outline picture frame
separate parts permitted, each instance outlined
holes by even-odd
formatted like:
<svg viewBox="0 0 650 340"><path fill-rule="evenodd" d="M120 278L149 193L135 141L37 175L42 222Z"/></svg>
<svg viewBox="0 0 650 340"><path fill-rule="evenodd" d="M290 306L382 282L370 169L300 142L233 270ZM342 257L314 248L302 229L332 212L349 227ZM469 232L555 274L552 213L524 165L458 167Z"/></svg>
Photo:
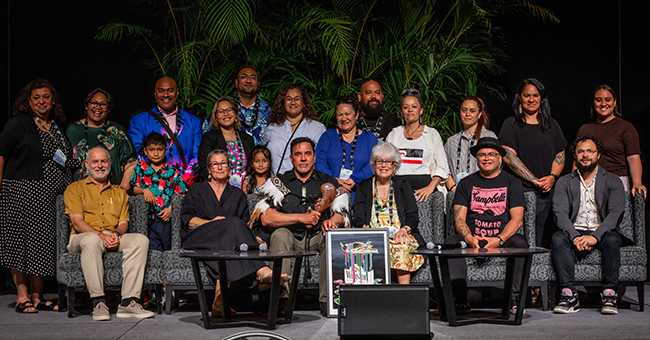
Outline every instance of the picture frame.
<svg viewBox="0 0 650 340"><path fill-rule="evenodd" d="M327 271L327 317L338 317L338 287L343 284L369 284L391 284L389 241L389 233L388 228L342 228L329 230L326 235Z"/></svg>

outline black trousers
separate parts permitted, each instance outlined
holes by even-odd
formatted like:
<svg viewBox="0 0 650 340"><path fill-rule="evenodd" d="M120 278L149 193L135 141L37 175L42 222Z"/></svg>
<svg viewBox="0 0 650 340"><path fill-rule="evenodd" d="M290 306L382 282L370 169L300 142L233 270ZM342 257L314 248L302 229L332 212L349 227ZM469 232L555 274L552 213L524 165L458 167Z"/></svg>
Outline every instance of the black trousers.
<svg viewBox="0 0 650 340"><path fill-rule="evenodd" d="M450 275L453 295L457 303L467 303L467 266L464 258L449 259ZM516 259L515 262L514 272L513 293L514 297L518 295L520 290L520 281L522 276L523 270L524 259ZM503 248L528 248L529 246L524 236L517 233L504 242ZM458 234L453 234L445 240L445 243L458 243L464 239ZM480 262L482 258L476 258L476 260Z"/></svg>
<svg viewBox="0 0 650 340"><path fill-rule="evenodd" d="M551 253L552 261L558 280L560 288L569 288L575 292L575 266L574 259L572 254L574 249L578 258L584 257L590 252L578 252L575 248L571 239L562 231L557 231L553 236ZM604 281L603 286L605 289L609 288L616 291L618 289L620 262L620 249L622 245L622 237L615 231L611 231L604 234L594 248L601 250L602 254L603 277ZM577 231L582 235L591 235L590 231Z"/></svg>

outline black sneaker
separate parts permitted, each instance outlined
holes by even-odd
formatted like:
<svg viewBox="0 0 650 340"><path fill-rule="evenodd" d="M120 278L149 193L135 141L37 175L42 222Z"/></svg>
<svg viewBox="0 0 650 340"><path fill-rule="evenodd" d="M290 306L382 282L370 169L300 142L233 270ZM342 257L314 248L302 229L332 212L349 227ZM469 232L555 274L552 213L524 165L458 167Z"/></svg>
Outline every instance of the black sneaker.
<svg viewBox="0 0 650 340"><path fill-rule="evenodd" d="M617 301L617 296L616 294L607 296L605 296L601 293L602 306L601 313L602 314L609 314L614 315L618 314Z"/></svg>
<svg viewBox="0 0 650 340"><path fill-rule="evenodd" d="M325 302L320 302L320 313L323 317L327 317L327 303Z"/></svg>
<svg viewBox="0 0 650 340"><path fill-rule="evenodd" d="M286 313L288 304L288 298L280 298L278 304L278 312L277 316L278 318L282 318L286 317Z"/></svg>
<svg viewBox="0 0 650 340"><path fill-rule="evenodd" d="M516 315L517 311L518 300L518 296L513 295L512 298L510 312L511 315ZM527 314L526 313L524 308L523 314Z"/></svg>
<svg viewBox="0 0 650 340"><path fill-rule="evenodd" d="M554 313L563 314L577 313L580 310L579 305L579 301L578 294L573 293L573 295L566 295L563 291L563 294L561 295L559 303L554 307Z"/></svg>

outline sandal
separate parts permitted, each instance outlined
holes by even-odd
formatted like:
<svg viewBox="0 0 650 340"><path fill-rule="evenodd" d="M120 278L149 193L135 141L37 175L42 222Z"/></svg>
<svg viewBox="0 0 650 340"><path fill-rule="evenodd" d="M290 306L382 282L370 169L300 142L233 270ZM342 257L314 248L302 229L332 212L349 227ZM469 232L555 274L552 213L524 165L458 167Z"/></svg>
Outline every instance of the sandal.
<svg viewBox="0 0 650 340"><path fill-rule="evenodd" d="M212 318L219 318L223 319L224 318L223 309L223 305L216 305L214 306L213 307L212 314ZM236 317L237 315L237 311L232 308L230 308L230 317Z"/></svg>
<svg viewBox="0 0 650 340"><path fill-rule="evenodd" d="M264 291L270 289L272 285L272 274L273 276L272 270L269 274L263 277L257 277L257 280L259 284L258 290L260 291ZM291 280L291 276L287 274L281 274L281 284L283 284Z"/></svg>
<svg viewBox="0 0 650 340"><path fill-rule="evenodd" d="M40 311L58 311L58 304L56 304L50 301L42 300L36 305L36 309ZM48 303L49 301L49 305Z"/></svg>
<svg viewBox="0 0 650 340"><path fill-rule="evenodd" d="M31 313L38 313L38 309L29 301L26 301L22 303L17 303L15 307L15 311L18 313L30 314ZM28 311L26 310L30 308L34 308L33 309L32 311Z"/></svg>

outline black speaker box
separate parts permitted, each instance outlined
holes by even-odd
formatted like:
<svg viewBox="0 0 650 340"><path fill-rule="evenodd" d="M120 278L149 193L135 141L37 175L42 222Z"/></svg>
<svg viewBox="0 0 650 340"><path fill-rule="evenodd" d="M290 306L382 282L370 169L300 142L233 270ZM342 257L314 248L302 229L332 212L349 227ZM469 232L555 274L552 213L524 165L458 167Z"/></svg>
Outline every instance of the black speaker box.
<svg viewBox="0 0 650 340"><path fill-rule="evenodd" d="M427 284L412 284L408 285L340 285L340 305L338 309L338 333L341 339L429 339L434 336L430 332L429 299L429 288Z"/></svg>

